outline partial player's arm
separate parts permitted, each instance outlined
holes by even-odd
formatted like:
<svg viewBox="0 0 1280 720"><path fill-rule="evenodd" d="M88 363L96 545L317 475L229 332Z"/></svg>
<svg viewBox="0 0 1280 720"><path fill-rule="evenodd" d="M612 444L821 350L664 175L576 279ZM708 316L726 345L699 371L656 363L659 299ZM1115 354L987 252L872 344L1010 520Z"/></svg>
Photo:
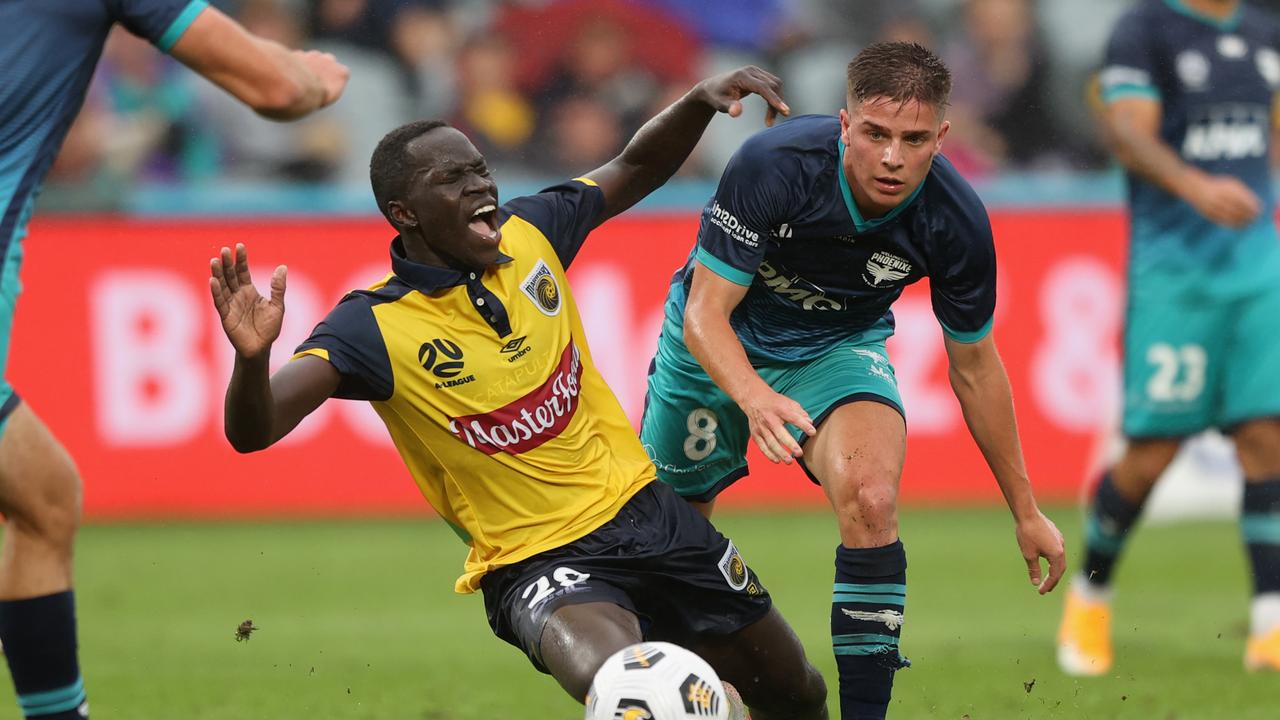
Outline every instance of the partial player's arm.
<svg viewBox="0 0 1280 720"><path fill-rule="evenodd" d="M684 315L684 337L687 347L713 380L747 414L752 439L772 462L791 463L793 457L802 457L802 449L785 427L789 423L812 436L817 432L808 415L799 403L773 390L752 367L743 347L729 321L730 315L746 294L748 287L729 281L698 261L695 268Z"/></svg>
<svg viewBox="0 0 1280 720"><path fill-rule="evenodd" d="M1126 96L1109 102L1104 112L1104 133L1109 146L1119 162L1130 171L1191 205L1205 218L1217 224L1236 227L1250 224L1262 210L1261 201L1251 189L1237 178L1225 175L1211 175L1188 163L1159 136L1162 106L1158 99L1139 96Z"/></svg>
<svg viewBox="0 0 1280 720"><path fill-rule="evenodd" d="M949 360L949 378L971 434L984 456L1016 521L1016 537L1029 571L1031 580L1043 595L1056 586L1066 569L1065 551L1062 535L1051 521L1041 513L1034 498L1019 441L1009 380L991 335L968 344L946 335L945 344ZM1042 556L1049 561L1048 576L1043 576L1039 560Z"/></svg>
<svg viewBox="0 0 1280 720"><path fill-rule="evenodd" d="M238 452L251 452L268 447L286 435L306 416L333 394L339 386L340 376L332 364L318 357L306 356L290 362L272 377L269 373L270 347L278 337L283 320L286 271L284 266L278 267L271 278L271 297L263 298L252 285L244 245L237 245L233 261L231 250L223 248L219 257L211 260L210 291L224 330L236 353L234 369L226 391L224 430L229 442Z"/></svg>
<svg viewBox="0 0 1280 720"><path fill-rule="evenodd" d="M771 125L776 112L789 114L789 108L779 95L781 82L777 77L753 65L701 81L680 99L647 122L630 141L619 156L586 176L597 184L605 198L605 207L599 222L625 211L669 179L693 150L714 114L721 111L738 118L742 111L741 99L754 93L765 99L769 105L766 123Z"/></svg>
<svg viewBox="0 0 1280 720"><path fill-rule="evenodd" d="M291 50L275 42L254 36L233 20L215 8L206 7L170 48L170 54L265 117L281 121L297 119L336 101L346 85L350 71L330 54L316 51Z"/></svg>

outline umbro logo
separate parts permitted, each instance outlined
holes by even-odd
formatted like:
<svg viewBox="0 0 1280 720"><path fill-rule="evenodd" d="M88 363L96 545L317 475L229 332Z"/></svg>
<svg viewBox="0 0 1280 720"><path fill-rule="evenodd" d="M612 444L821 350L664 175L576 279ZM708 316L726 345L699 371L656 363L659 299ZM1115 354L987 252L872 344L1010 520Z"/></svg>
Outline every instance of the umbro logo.
<svg viewBox="0 0 1280 720"><path fill-rule="evenodd" d="M526 346L525 343L527 336L521 336L508 341L499 351L504 354L512 354L507 358L507 362L513 363L526 355L532 350L531 346Z"/></svg>

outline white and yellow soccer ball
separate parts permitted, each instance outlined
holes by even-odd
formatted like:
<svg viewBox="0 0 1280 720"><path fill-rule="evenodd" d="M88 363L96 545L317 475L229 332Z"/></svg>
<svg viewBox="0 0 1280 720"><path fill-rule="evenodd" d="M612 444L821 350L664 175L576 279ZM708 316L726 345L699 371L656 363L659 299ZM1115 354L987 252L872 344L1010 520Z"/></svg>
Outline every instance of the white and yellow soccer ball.
<svg viewBox="0 0 1280 720"><path fill-rule="evenodd" d="M680 646L663 642L644 642L627 647L608 658L598 670L587 698L585 720L730 720L729 699L723 684L709 664L696 654Z"/></svg>

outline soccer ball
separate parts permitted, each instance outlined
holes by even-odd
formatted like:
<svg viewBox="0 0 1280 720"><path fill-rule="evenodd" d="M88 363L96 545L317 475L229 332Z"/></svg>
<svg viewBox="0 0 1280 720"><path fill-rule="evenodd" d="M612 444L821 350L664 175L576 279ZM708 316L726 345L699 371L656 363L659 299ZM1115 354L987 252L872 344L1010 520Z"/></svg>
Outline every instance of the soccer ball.
<svg viewBox="0 0 1280 720"><path fill-rule="evenodd" d="M729 719L729 703L724 686L709 664L693 652L674 644L662 642L644 642L627 647L608 658L597 672L587 697L585 720L642 720Z"/></svg>

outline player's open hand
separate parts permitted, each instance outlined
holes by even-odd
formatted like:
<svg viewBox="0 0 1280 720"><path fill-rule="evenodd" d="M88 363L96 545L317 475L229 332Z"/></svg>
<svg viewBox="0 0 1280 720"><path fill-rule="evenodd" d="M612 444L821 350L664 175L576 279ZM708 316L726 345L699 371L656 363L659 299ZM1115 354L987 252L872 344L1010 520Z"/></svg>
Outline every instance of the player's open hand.
<svg viewBox="0 0 1280 720"><path fill-rule="evenodd" d="M703 94L703 99L717 111L726 113L732 117L739 117L742 112L741 99L753 93L763 98L768 104L765 119L766 126L772 126L778 113L789 115L791 110L781 97L781 80L776 76L755 66L746 66L736 70L709 78L700 82L698 88Z"/></svg>
<svg viewBox="0 0 1280 720"><path fill-rule="evenodd" d="M1263 209L1261 200L1248 186L1236 177L1223 175L1206 175L1197 184L1198 189L1190 200L1197 211L1205 218L1216 224L1237 228L1248 225L1255 221Z"/></svg>
<svg viewBox="0 0 1280 720"><path fill-rule="evenodd" d="M771 462L791 464L793 459L803 456L803 450L785 426L791 424L811 437L817 432L808 414L799 403L766 387L744 401L741 408L748 418L751 438Z"/></svg>
<svg viewBox="0 0 1280 720"><path fill-rule="evenodd" d="M284 311L284 296L286 284L286 266L280 266L275 269L270 284L270 298L263 298L252 284L247 259L247 252L243 244L236 244L234 262L231 249L225 247L221 249L220 256L210 260L211 276L209 284L214 304L219 314L224 331L238 354L247 359L257 358L268 352L280 333Z"/></svg>
<svg viewBox="0 0 1280 720"><path fill-rule="evenodd" d="M1036 586L1040 594L1046 594L1054 589L1065 572L1066 564L1064 538L1053 522L1037 510L1035 515L1018 522L1015 531L1018 544L1028 568L1031 583ZM1048 575L1044 576L1040 561L1044 557L1049 563Z"/></svg>

